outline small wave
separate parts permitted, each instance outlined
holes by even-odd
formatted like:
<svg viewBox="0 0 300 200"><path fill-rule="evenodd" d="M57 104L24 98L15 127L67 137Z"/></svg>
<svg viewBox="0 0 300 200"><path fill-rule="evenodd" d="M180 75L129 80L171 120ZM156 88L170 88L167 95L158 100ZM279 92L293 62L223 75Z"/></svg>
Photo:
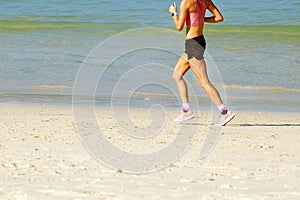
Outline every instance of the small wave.
<svg viewBox="0 0 300 200"><path fill-rule="evenodd" d="M300 90L290 88L280 87L264 86L258 86L236 85L224 84L224 88L230 90L261 90L277 92L285 92L300 93Z"/></svg>
<svg viewBox="0 0 300 200"><path fill-rule="evenodd" d="M57 85L38 85L36 86L30 86L30 88L41 89L54 89L61 90L68 89L72 89L72 88L71 86Z"/></svg>
<svg viewBox="0 0 300 200"><path fill-rule="evenodd" d="M220 46L220 48L223 48L227 50L240 52L241 51L248 50L252 50L256 48L257 47L253 46L242 45L240 46Z"/></svg>
<svg viewBox="0 0 300 200"><path fill-rule="evenodd" d="M132 94L139 96L166 96L164 97L169 96L167 97L171 96L174 96L174 94L163 93L149 92L142 92L134 91L130 91L131 94L134 95Z"/></svg>
<svg viewBox="0 0 300 200"><path fill-rule="evenodd" d="M223 25L217 26L207 25L205 30L214 34L219 34L223 36L226 34L236 35L237 34L240 36L244 35L246 36L253 35L257 35L269 37L275 35L300 36L299 35L300 26L296 25L284 25L286 26L280 25L229 25Z"/></svg>
<svg viewBox="0 0 300 200"><path fill-rule="evenodd" d="M77 35L90 35L105 36L109 36L123 31L132 28L138 27L138 23L126 23L126 24L118 22L111 24L87 22L76 22L54 21L34 21L18 20L14 21L6 20L0 20L0 29L6 34L11 32L15 33L16 32L40 32L44 30L51 30L59 32L64 31L72 31L72 34Z"/></svg>
<svg viewBox="0 0 300 200"><path fill-rule="evenodd" d="M28 28L33 29L48 28L46 29L52 28L54 29L63 27L68 28L80 28L97 27L101 27L101 24L90 23L86 22L65 22L61 21L53 22L36 21L16 20L15 21L11 20L0 20L0 27L3 29L26 29Z"/></svg>

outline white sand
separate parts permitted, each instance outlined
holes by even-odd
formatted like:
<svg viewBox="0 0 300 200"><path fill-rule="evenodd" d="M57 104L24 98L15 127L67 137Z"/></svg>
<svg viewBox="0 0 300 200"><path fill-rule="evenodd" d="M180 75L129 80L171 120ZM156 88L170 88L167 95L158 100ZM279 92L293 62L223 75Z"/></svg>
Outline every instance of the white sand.
<svg viewBox="0 0 300 200"><path fill-rule="evenodd" d="M234 120L227 126L222 128L218 143L206 159L199 160L200 150L208 132L209 114L205 113L201 114L201 125L191 124L186 126L198 126L197 134L189 148L182 158L164 169L149 174L129 174L106 167L91 156L82 145L79 135L76 130L71 106L54 106L11 104L0 104L0 199L105 199L109 200L122 199L128 200L141 199L219 199L300 199L300 115L296 113L277 113L239 112ZM130 140L118 130L118 126L110 115L108 109L98 107L97 115L104 133L117 146L130 149ZM150 140L148 149L144 146L148 143L141 144L139 149L136 145L130 150L148 152L157 145L160 149L169 142L169 138L175 137L180 125L167 120L165 129L162 135ZM136 109L134 118L139 126L143 128L150 124L149 120L144 114L148 112L142 109ZM175 116L177 112L172 111L167 119ZM298 126L281 126L285 124L289 125L298 124ZM256 124L262 126L248 126ZM249 124L241 127L240 124Z"/></svg>

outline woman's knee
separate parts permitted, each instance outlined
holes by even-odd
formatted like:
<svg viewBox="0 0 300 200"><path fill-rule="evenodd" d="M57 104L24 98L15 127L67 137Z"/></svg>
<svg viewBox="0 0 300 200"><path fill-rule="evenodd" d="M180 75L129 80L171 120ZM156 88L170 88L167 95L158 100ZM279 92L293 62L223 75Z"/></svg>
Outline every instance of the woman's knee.
<svg viewBox="0 0 300 200"><path fill-rule="evenodd" d="M182 80L182 75L178 74L179 73L174 72L172 78L173 76L173 80L176 82L178 82Z"/></svg>

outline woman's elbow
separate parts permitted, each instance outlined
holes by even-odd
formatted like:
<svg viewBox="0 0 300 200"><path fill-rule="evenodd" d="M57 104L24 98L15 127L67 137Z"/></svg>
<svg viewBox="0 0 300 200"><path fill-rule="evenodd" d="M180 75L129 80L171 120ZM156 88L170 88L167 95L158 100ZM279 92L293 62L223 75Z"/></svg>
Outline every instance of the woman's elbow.
<svg viewBox="0 0 300 200"><path fill-rule="evenodd" d="M215 18L216 22L223 22L224 20L223 16L220 16Z"/></svg>
<svg viewBox="0 0 300 200"><path fill-rule="evenodd" d="M176 27L179 32L183 30L183 26L176 26Z"/></svg>

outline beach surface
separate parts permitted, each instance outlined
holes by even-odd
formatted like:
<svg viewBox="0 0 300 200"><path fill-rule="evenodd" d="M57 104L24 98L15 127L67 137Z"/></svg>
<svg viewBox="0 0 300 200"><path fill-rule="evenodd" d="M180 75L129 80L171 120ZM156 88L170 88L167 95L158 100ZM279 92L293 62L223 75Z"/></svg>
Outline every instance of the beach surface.
<svg viewBox="0 0 300 200"><path fill-rule="evenodd" d="M300 118L299 113L253 112L237 112L236 118L229 124L221 129L218 141L212 152L204 159L200 159L200 150L208 132L210 120L209 112L200 112L201 123L196 122L185 125L175 124L168 119L177 115L179 111L171 110L166 117L166 121L162 136L150 142L154 144L163 145L176 134L176 128L183 126L197 126L197 132L192 142L183 156L177 161L162 169L150 173L140 174L128 173L107 167L90 155L82 143L74 119L72 105L0 104L0 199L107 199L111 200L154 199L270 199L300 199L300 125ZM112 118L110 108L100 107L96 109L97 120L101 122L100 126L104 134L109 136L111 142L121 146L126 144L129 149L130 145ZM138 119L134 122L141 127L146 126L149 120L145 114L150 112L145 109L133 109L132 113ZM134 145L135 151L150 151L144 149L144 145Z"/></svg>

